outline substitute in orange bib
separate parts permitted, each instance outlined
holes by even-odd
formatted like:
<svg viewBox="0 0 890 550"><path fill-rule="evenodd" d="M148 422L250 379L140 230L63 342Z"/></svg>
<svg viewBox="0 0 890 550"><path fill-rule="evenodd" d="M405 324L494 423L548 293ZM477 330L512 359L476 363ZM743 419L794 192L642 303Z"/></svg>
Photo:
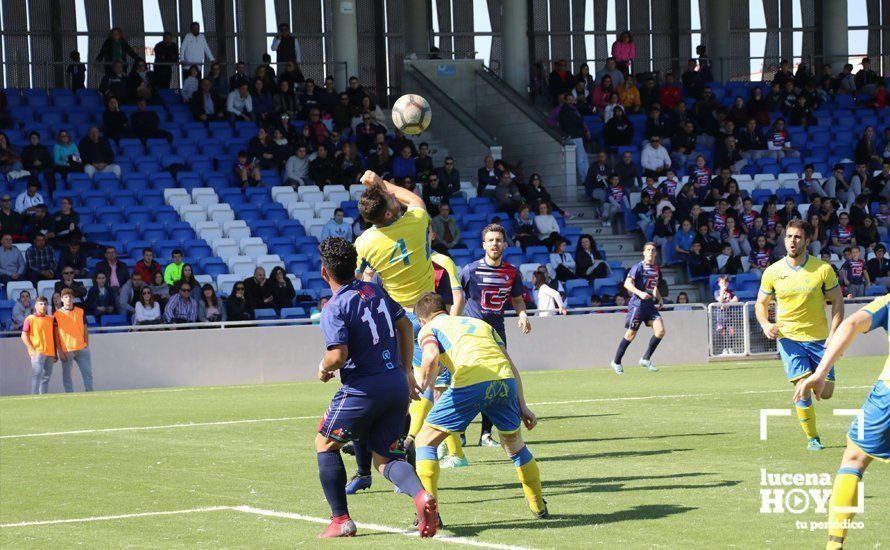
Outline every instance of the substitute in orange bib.
<svg viewBox="0 0 890 550"><path fill-rule="evenodd" d="M33 371L32 394L45 394L48 390L48 384L52 373L53 365L56 359L56 351L54 339L54 317L47 315L48 303L46 297L40 296L34 302L35 313L27 317L24 321L21 338L27 348Z"/></svg>
<svg viewBox="0 0 890 550"><path fill-rule="evenodd" d="M62 363L63 383L66 392L70 393L74 391L71 372L73 363L76 362L82 376L85 391L89 392L93 391L93 380L88 331L86 326L84 310L74 304L74 294L72 290L67 288L62 290L61 295L62 306L53 315L56 322L56 332L55 339L59 357Z"/></svg>

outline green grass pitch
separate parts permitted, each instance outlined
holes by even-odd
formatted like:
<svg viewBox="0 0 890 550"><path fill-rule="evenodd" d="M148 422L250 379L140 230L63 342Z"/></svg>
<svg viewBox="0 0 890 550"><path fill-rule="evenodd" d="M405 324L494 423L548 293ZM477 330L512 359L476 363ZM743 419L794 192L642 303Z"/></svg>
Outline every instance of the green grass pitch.
<svg viewBox="0 0 890 550"><path fill-rule="evenodd" d="M831 473L837 470L851 417L832 415L832 408L859 409L881 369L883 358L844 359L834 400L817 404L818 423L826 450L810 453L795 417L770 418L768 440L760 441L759 409L791 407L790 390L778 361L669 367L655 374L630 365L622 378L606 370L529 372L524 375L527 398L541 423L525 437L538 461L552 519L534 520L525 505L514 468L500 449L477 447L478 423L468 429L470 468L442 471L440 500L447 533L457 538L449 547L478 543L519 547L821 548L826 532L798 529L796 522L824 521L824 514L760 514L761 467L772 473ZM0 545L4 548L180 548L314 547L323 525L310 520L330 515L319 485L312 439L319 419L338 382L310 383L3 398L0 404ZM848 534L848 548L875 548L887 541L887 520L890 516L890 465L875 462L865 476L865 512L856 517L865 527ZM373 489L349 498L350 512L356 522L405 530L414 516L411 501L394 493L388 481L375 474ZM359 536L342 544L394 548L420 545L416 538L360 527ZM132 517L20 526L10 524L127 515ZM279 516L238 511L239 505L284 514ZM32 438L16 435L91 430ZM429 548L446 546L444 541L424 541ZM91 431L134 427L156 427L142 430ZM350 476L354 469L352 457L344 456ZM186 513L180 511L210 507L216 509ZM137 515L155 512L175 512L167 515Z"/></svg>

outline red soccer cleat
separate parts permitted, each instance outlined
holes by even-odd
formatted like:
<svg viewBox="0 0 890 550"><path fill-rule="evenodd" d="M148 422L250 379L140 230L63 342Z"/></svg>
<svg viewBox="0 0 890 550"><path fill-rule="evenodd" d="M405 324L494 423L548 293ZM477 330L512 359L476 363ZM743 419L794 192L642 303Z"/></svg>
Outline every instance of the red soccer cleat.
<svg viewBox="0 0 890 550"><path fill-rule="evenodd" d="M351 537L356 535L357 529L355 524L347 514L342 516L332 517L331 522L324 532L318 535L318 538L328 538Z"/></svg>
<svg viewBox="0 0 890 550"><path fill-rule="evenodd" d="M417 509L418 525L418 531L421 538L427 538L432 537L436 534L439 524L436 499L428 491L422 491L415 496L414 501Z"/></svg>

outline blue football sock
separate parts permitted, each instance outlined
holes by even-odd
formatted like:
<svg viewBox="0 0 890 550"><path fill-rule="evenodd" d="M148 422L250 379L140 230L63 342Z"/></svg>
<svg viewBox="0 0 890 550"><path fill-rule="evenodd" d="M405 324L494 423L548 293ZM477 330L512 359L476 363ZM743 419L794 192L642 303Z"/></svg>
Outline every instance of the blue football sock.
<svg viewBox="0 0 890 550"><path fill-rule="evenodd" d="M647 350L646 351L642 358L645 360L649 360L662 340L661 338L657 338L656 336L652 336L650 339Z"/></svg>
<svg viewBox="0 0 890 550"><path fill-rule="evenodd" d="M357 466L357 470L356 474L362 476L370 476L371 472L372 454L366 443L361 439L354 442L355 458Z"/></svg>
<svg viewBox="0 0 890 550"><path fill-rule="evenodd" d="M628 347L631 343L631 341L624 338L622 338L617 349L614 361L615 363L620 364L626 351Z"/></svg>
<svg viewBox="0 0 890 550"><path fill-rule="evenodd" d="M424 489L413 467L403 460L393 460L386 464L383 474L390 481L402 492L414 498L418 493Z"/></svg>
<svg viewBox="0 0 890 550"><path fill-rule="evenodd" d="M347 500L345 491L346 479L346 470L340 452L336 451L317 452L317 459L319 470L319 476L325 497L331 509L333 517L348 515Z"/></svg>

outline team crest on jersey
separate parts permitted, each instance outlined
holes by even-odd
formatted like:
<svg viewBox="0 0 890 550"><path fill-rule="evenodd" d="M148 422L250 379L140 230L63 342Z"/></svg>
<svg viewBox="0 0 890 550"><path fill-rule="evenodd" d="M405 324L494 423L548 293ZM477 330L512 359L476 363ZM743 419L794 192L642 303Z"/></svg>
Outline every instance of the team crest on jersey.
<svg viewBox="0 0 890 550"><path fill-rule="evenodd" d="M359 287L356 291L357 293L363 301L367 301L372 299L376 295L373 289L370 285L364 284Z"/></svg>

